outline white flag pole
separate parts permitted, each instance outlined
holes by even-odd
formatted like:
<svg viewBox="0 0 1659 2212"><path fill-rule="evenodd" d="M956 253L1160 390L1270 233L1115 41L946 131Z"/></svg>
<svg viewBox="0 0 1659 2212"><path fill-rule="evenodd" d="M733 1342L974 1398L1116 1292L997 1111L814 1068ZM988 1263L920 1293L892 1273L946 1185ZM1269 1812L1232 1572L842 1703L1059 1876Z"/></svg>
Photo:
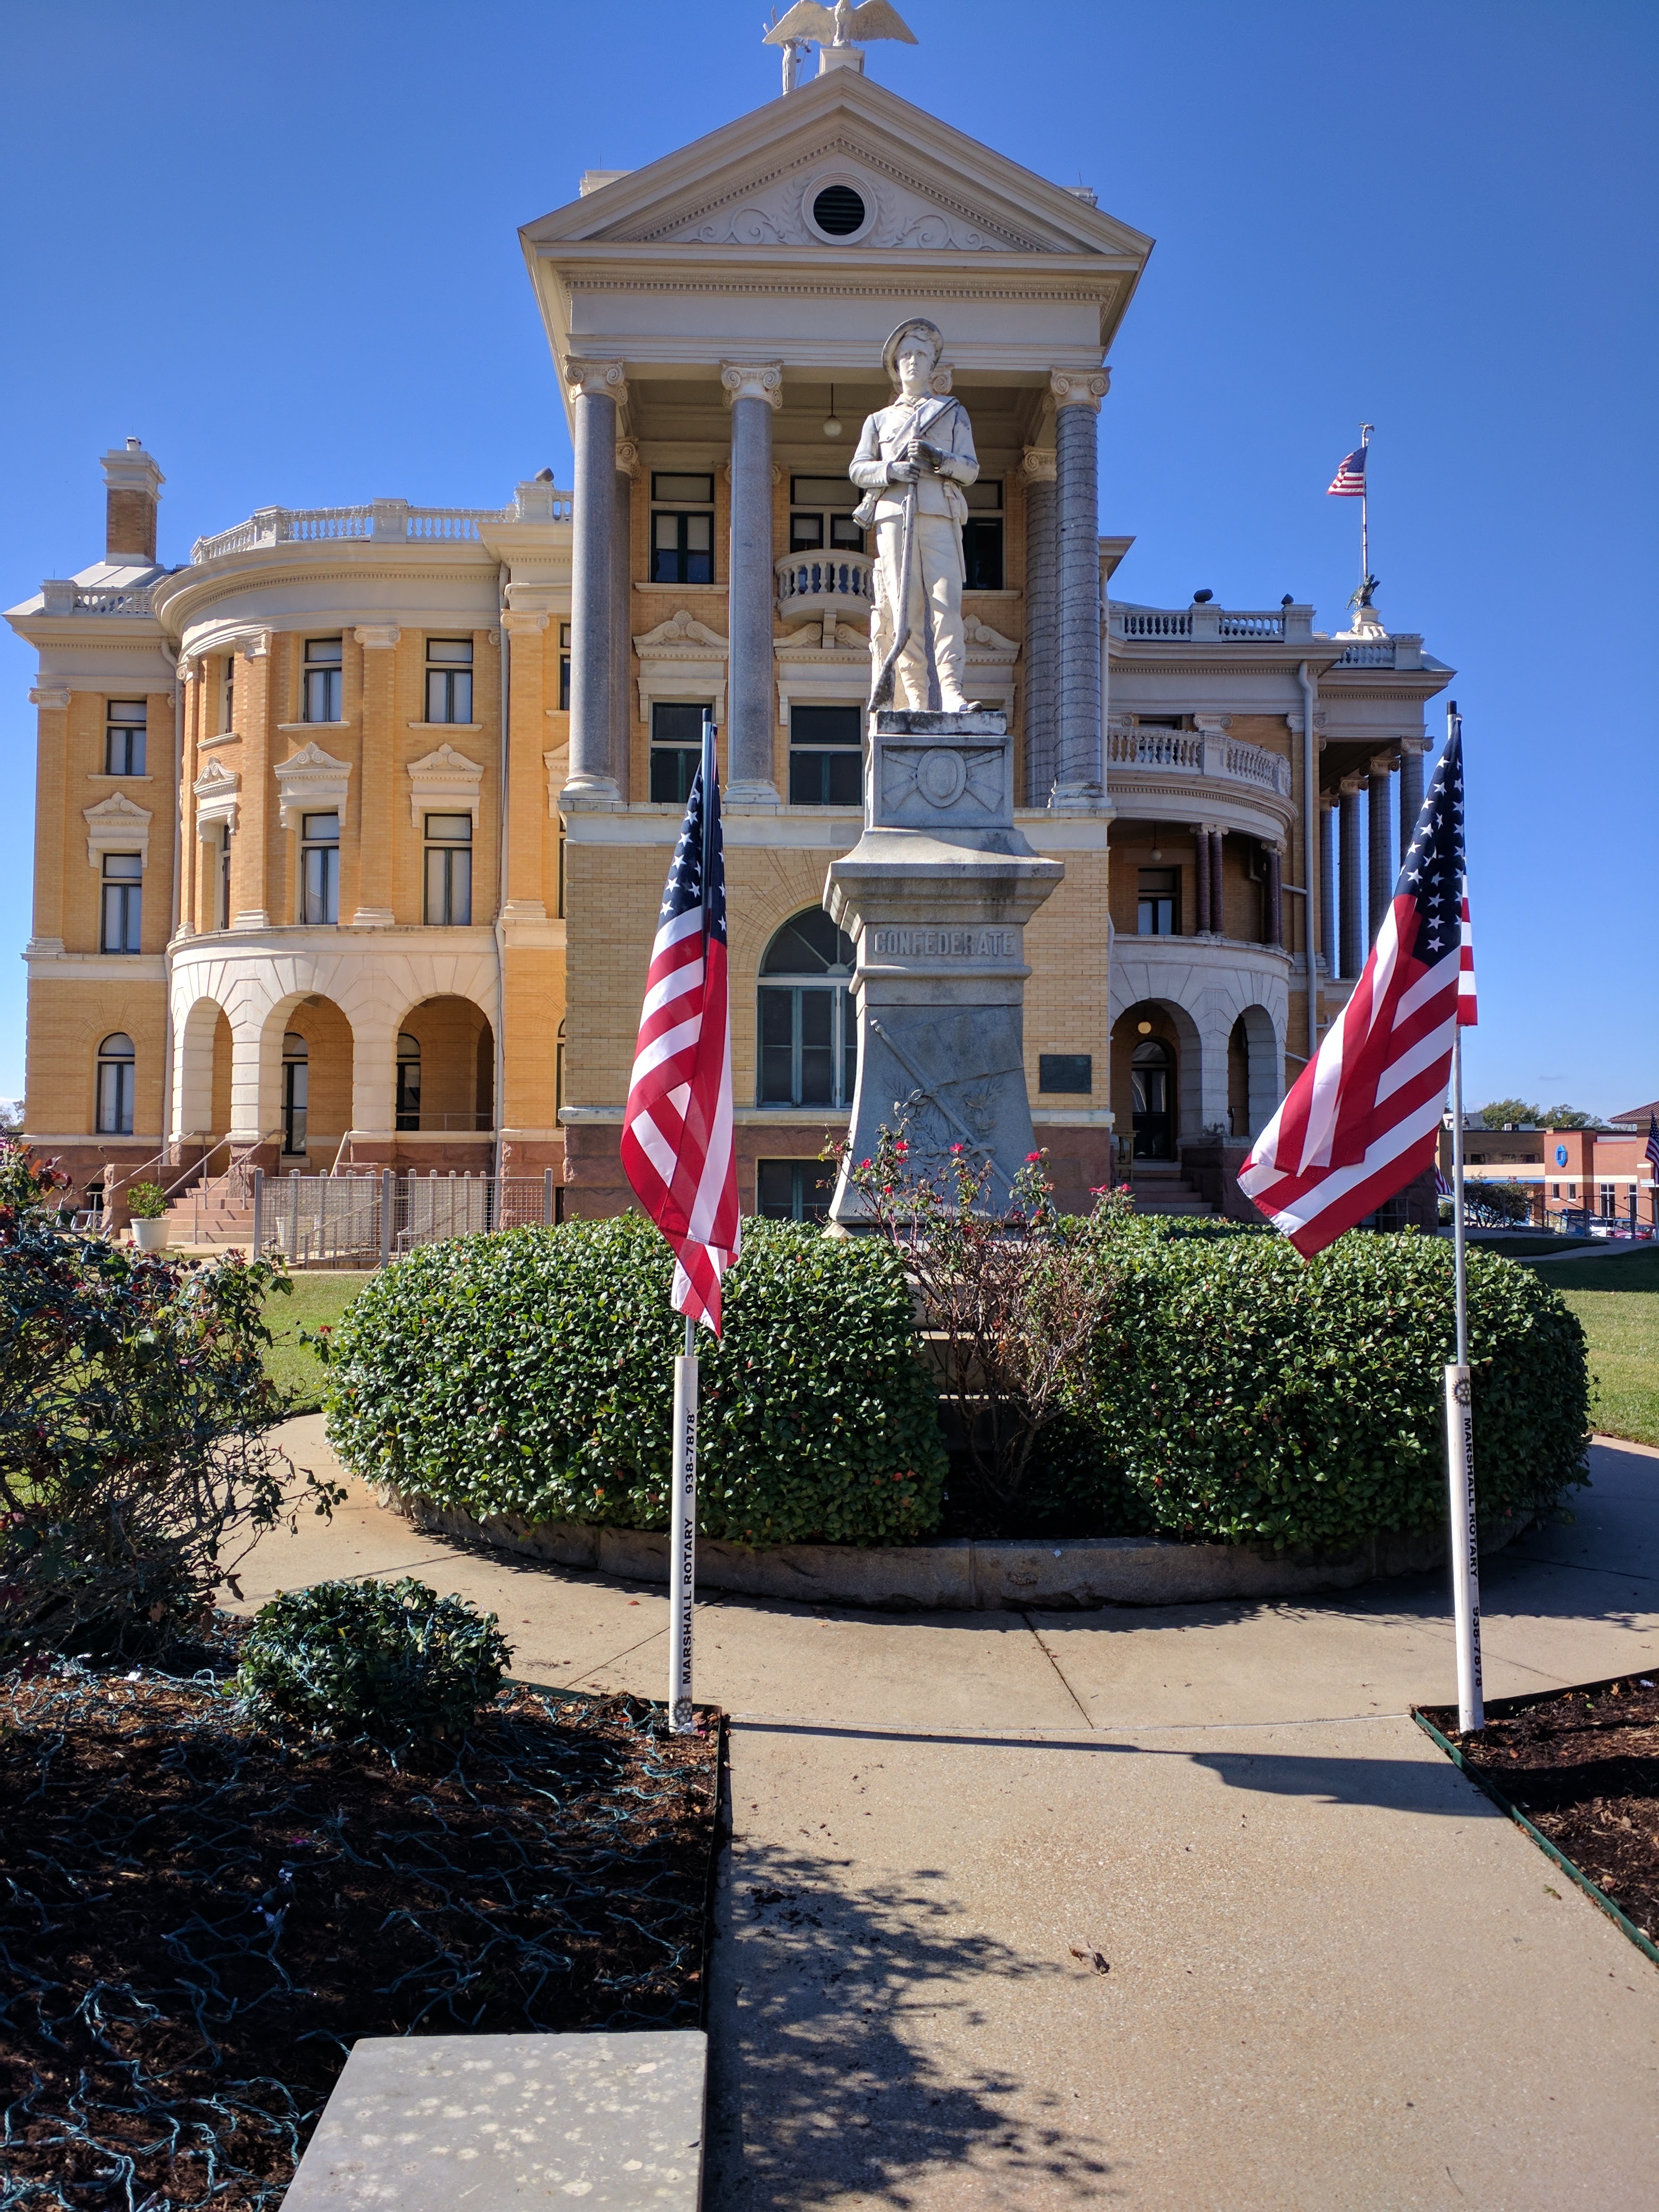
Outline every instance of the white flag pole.
<svg viewBox="0 0 1659 2212"><path fill-rule="evenodd" d="M1453 1200L1456 1359L1444 1370L1450 1534L1460 1734L1484 1727L1480 1627L1478 1528L1474 1486L1470 1370L1468 1346L1462 1024L1454 1029L1452 1070ZM1454 702L1448 708L1449 737L1461 733L1461 721ZM1457 913L1461 918L1463 884L1457 885Z"/></svg>
<svg viewBox="0 0 1659 2212"><path fill-rule="evenodd" d="M693 1626L697 1507L697 1401L699 1362L695 1348L695 1322L688 1315L685 1324L685 1349L674 1362L671 1569L671 1637L669 1702L672 1732L682 1735L695 1733L693 1696Z"/></svg>

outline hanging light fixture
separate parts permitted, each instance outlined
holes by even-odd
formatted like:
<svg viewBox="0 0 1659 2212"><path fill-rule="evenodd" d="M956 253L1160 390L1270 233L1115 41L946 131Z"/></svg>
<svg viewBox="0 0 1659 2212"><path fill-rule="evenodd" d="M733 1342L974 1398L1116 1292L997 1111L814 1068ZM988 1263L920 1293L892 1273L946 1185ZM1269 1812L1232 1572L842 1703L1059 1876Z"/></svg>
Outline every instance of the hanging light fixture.
<svg viewBox="0 0 1659 2212"><path fill-rule="evenodd" d="M842 425L835 412L834 389L832 382L830 388L830 411L823 424L823 433L828 438L837 438L842 434Z"/></svg>
<svg viewBox="0 0 1659 2212"><path fill-rule="evenodd" d="M1162 861L1164 855L1157 842L1158 826L1155 821L1152 829L1153 843L1150 856L1152 862L1157 864Z"/></svg>

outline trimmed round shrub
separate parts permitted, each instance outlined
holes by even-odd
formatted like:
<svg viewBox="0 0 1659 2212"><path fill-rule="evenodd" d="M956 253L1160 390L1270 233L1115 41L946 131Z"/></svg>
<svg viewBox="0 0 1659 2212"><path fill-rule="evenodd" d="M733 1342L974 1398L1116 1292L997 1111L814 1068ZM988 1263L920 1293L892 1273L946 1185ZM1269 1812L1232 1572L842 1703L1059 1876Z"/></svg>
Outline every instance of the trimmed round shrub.
<svg viewBox="0 0 1659 2212"><path fill-rule="evenodd" d="M328 1433L343 1461L362 1476L470 1511L663 1530L669 1522L673 1354L683 1347L684 1323L669 1308L672 1255L652 1224L634 1216L466 1238L421 1248L380 1271L357 1297L326 1345ZM911 1541L938 1524L945 1463L933 1387L921 1363L910 1296L894 1256L874 1239L831 1238L811 1226L745 1220L742 1255L725 1281L723 1340L700 1330L699 1527L707 1536L757 1545L822 1541L869 1545Z"/></svg>
<svg viewBox="0 0 1659 2212"><path fill-rule="evenodd" d="M244 1645L236 1686L247 1708L261 1719L339 1737L403 1738L460 1734L496 1695L511 1655L493 1614L483 1614L458 1595L442 1598L420 1581L407 1577L390 1584L370 1579L331 1581L278 1596L260 1609Z"/></svg>
<svg viewBox="0 0 1659 2212"><path fill-rule="evenodd" d="M1092 1405L1080 1410L1100 1441L1103 1482L1119 1481L1155 1529L1183 1537L1339 1550L1385 1532L1424 1533L1446 1525L1443 1365L1454 1356L1454 1256L1448 1243L1414 1235L1350 1234L1309 1263L1278 1236L1168 1237L1133 1221L1102 1242L1119 1280L1111 1326L1099 1345ZM1546 1510L1584 1478L1589 1395L1583 1333L1565 1302L1531 1270L1473 1249L1467 1260L1476 1490L1481 1521L1489 1525L1520 1510Z"/></svg>

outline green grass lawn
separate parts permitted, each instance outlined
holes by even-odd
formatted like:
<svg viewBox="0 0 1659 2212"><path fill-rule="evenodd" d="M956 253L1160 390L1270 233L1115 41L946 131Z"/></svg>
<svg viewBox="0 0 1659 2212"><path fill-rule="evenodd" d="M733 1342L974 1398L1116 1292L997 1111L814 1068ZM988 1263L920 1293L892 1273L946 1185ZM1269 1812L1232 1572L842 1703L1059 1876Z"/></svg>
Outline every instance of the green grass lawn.
<svg viewBox="0 0 1659 2212"><path fill-rule="evenodd" d="M1592 1379L1592 1424L1601 1432L1659 1447L1659 1251L1650 1247L1613 1257L1540 1267L1539 1274L1562 1295L1583 1327L1589 1342Z"/></svg>
<svg viewBox="0 0 1659 2212"><path fill-rule="evenodd" d="M276 1339L266 1356L266 1371L279 1387L295 1394L295 1412L316 1410L321 1404L325 1372L313 1351L299 1341L298 1330L337 1322L354 1297L371 1279L368 1272L332 1272L295 1273L291 1296L273 1296L266 1301L265 1319Z"/></svg>

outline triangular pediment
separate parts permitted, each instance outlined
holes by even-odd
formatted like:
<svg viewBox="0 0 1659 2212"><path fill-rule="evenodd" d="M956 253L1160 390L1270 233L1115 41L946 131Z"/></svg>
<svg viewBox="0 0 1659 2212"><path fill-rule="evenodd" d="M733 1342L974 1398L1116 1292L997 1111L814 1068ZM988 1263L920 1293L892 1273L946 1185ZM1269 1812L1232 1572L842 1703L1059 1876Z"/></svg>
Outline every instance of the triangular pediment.
<svg viewBox="0 0 1659 2212"><path fill-rule="evenodd" d="M783 247L824 256L900 251L1077 256L1139 267L1152 240L852 70L836 70L544 217L522 233L529 252L569 246L700 249ZM864 205L864 219L842 235L829 234L813 216L819 193L836 184L849 186Z"/></svg>

